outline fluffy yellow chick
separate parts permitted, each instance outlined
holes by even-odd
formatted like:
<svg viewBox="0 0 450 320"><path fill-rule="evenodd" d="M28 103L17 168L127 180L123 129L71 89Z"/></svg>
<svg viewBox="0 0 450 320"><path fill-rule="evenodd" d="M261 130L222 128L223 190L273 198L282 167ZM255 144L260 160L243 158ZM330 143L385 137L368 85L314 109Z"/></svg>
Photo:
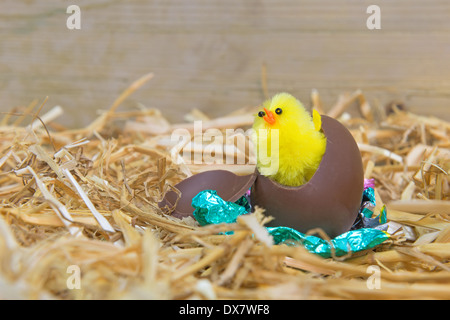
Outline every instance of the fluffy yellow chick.
<svg viewBox="0 0 450 320"><path fill-rule="evenodd" d="M299 186L310 180L318 168L326 148L326 138L321 131L321 117L315 109L312 116L296 98L287 93L280 93L263 103L263 108L256 114L253 126L254 132L253 138L257 151L257 166L260 173L283 185L290 186ZM274 169L273 163L276 163L275 170L266 170L269 162Z"/></svg>

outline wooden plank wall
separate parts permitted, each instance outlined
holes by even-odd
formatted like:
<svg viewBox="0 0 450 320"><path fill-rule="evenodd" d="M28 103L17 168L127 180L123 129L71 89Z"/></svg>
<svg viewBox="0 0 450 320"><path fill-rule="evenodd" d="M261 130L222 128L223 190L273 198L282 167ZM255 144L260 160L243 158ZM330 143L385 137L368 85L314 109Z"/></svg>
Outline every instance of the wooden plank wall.
<svg viewBox="0 0 450 320"><path fill-rule="evenodd" d="M92 121L99 109L106 109L131 82L148 72L154 72L155 77L128 100L121 108L135 108L138 103L159 108L172 121L181 121L183 114L193 108L198 108L213 116L220 116L240 107L258 105L264 97L261 85L261 66L266 65L269 94L287 90L308 104L312 88L318 89L326 108L332 107L340 93L362 89L371 103L383 105L395 100L404 102L412 111L450 119L450 3L446 0L400 0L396 1L304 0L160 0L108 1L102 0L64 1L2 0L0 7L0 111L7 111L14 107L27 105L34 99L50 96L45 108L60 104L65 111L63 122L70 126L82 126ZM381 8L381 30L370 30L366 27L367 7L375 3ZM66 9L72 3L81 8L81 30L68 30Z"/></svg>

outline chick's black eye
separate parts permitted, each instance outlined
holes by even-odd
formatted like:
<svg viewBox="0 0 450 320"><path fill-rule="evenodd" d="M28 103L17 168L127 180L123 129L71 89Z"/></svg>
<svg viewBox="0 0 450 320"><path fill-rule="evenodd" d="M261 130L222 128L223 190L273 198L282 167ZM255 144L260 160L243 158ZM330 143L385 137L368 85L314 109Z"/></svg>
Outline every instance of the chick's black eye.
<svg viewBox="0 0 450 320"><path fill-rule="evenodd" d="M281 108L277 108L275 111L276 114L280 115L282 113L282 109Z"/></svg>
<svg viewBox="0 0 450 320"><path fill-rule="evenodd" d="M264 117L265 116L265 112L264 111L260 111L258 114L259 117Z"/></svg>

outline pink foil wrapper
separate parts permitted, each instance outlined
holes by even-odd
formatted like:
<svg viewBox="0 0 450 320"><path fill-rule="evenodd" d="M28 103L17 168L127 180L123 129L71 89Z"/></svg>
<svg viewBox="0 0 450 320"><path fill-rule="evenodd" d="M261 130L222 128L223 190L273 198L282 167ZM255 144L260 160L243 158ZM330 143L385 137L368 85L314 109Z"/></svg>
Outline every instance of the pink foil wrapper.
<svg viewBox="0 0 450 320"><path fill-rule="evenodd" d="M374 179L364 179L364 190L368 188L374 188L375 186Z"/></svg>

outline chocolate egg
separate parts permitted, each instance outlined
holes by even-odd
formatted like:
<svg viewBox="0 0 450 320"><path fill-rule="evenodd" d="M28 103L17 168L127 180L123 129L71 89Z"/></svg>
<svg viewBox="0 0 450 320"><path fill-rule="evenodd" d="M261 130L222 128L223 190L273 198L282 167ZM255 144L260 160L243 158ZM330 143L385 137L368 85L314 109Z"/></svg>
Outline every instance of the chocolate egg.
<svg viewBox="0 0 450 320"><path fill-rule="evenodd" d="M256 174L241 176L236 175L230 171L222 170L212 170L199 173L188 178L174 186L181 192L181 196L177 203L176 203L178 196L176 192L172 191L167 192L164 199L159 204L160 209L166 206L172 207L176 204L172 215L178 218L193 216L194 209L191 204L194 197L200 192L206 190L213 190L217 191L217 195L226 201L235 202L245 194L253 184L256 178Z"/></svg>
<svg viewBox="0 0 450 320"><path fill-rule="evenodd" d="M361 204L363 191L364 175L362 161L359 149L351 133L338 121L327 116L322 116L322 129L327 139L327 147L318 169L311 179L304 185L297 187L289 187L281 185L258 173L256 180L251 191L251 202L252 206L256 205L266 209L265 213L276 218L271 222L271 226L284 226L292 228L304 233L314 228L321 228L332 238L349 230L356 218Z"/></svg>

